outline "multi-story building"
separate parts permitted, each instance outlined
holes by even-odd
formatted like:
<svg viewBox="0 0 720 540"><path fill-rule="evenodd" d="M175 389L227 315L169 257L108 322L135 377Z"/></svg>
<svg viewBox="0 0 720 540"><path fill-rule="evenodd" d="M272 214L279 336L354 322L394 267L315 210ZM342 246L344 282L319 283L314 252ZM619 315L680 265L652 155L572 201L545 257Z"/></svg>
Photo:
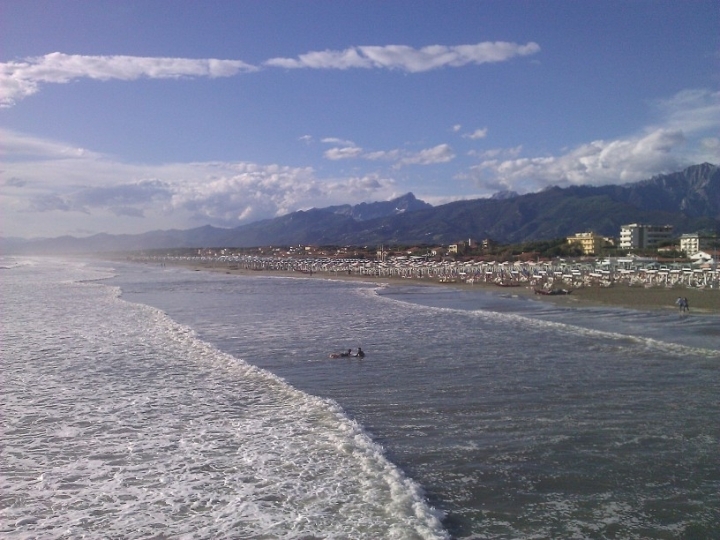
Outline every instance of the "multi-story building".
<svg viewBox="0 0 720 540"><path fill-rule="evenodd" d="M685 234L680 237L680 247L681 251L684 251L687 256L690 257L703 250L709 250L717 239L716 235L714 234L702 232L697 232L695 233Z"/></svg>
<svg viewBox="0 0 720 540"><path fill-rule="evenodd" d="M567 243L576 243L580 244L583 253L587 255L595 255L600 253L604 243L604 238L592 232L586 232L582 233L578 233L573 236L567 238Z"/></svg>
<svg viewBox="0 0 720 540"><path fill-rule="evenodd" d="M620 249L630 250L633 249L641 249L657 247L662 242L672 239L673 227L670 225L661 226L636 224L623 225L621 228L620 239Z"/></svg>
<svg viewBox="0 0 720 540"><path fill-rule="evenodd" d="M499 245L497 241L494 240L489 238L484 238L486 239L483 239L481 244L483 250L488 250L493 248Z"/></svg>

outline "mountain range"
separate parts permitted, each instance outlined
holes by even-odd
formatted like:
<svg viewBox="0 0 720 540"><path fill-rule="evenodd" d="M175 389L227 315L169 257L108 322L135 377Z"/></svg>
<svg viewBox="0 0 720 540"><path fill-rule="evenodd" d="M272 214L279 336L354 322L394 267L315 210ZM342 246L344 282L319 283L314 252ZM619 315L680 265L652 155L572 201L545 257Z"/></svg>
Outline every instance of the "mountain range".
<svg viewBox="0 0 720 540"><path fill-rule="evenodd" d="M1 239L2 252L70 253L120 251L191 247L235 247L309 245L447 244L471 238L477 240L489 238L501 243L514 243L563 237L586 231L617 238L622 224L637 223L674 226L675 235L702 230L720 231L720 167L705 162L674 173L656 176L647 180L625 185L552 187L536 193L521 195L511 192L504 192L488 199L463 200L437 206L419 200L411 193L390 201L315 208L228 229L207 226L186 230L155 231L137 235L100 234L84 238L64 237L31 240Z"/></svg>

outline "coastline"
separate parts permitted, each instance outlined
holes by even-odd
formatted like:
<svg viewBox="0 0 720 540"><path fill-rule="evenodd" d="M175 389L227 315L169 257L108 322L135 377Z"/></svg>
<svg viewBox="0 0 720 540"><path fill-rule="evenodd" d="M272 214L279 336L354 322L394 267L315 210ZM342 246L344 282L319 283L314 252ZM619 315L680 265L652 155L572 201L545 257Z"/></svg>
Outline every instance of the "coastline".
<svg viewBox="0 0 720 540"><path fill-rule="evenodd" d="M169 264L173 266L180 266L196 271L205 271L218 272L230 275L263 275L294 278L335 280L384 283L399 285L416 285L452 287L464 289L476 289L498 294L508 294L532 298L538 301L551 302L558 305L584 307L613 306L642 310L679 310L674 301L679 297L687 298L691 314L695 312L706 314L720 314L720 289L701 289L682 287L645 287L622 285L618 284L610 287L583 287L573 289L570 295L536 295L532 286L523 286L503 288L491 283L442 282L438 280L364 275L349 275L341 273L320 272L304 273L280 270L252 270L240 268L229 268L227 264L194 263L177 261Z"/></svg>

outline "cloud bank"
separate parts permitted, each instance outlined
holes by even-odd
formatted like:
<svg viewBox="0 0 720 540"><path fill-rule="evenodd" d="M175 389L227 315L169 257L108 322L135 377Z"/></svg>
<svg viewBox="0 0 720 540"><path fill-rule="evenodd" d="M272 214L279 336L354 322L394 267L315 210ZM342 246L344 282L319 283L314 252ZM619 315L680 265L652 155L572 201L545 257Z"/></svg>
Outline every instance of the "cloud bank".
<svg viewBox="0 0 720 540"><path fill-rule="evenodd" d="M128 164L97 153L81 152L61 144L37 139L0 129L6 152L14 158L3 164L3 175L6 179L0 186L3 214L16 220L27 222L27 216L34 213L38 227L52 221L59 211L65 217L76 214L88 224L90 216L97 221L111 217L126 219L125 227L133 228L128 220L138 223L138 231L210 224L229 227L252 221L274 217L294 211L311 207L389 199L396 196L394 179L374 172L337 178L319 178L311 167L294 167L275 164L265 165L248 162L196 162L153 165Z"/></svg>
<svg viewBox="0 0 720 540"><path fill-rule="evenodd" d="M619 184L643 180L658 174L674 172L692 164L707 162L720 163L720 139L715 135L720 124L720 93L700 89L682 91L669 99L656 101L652 104L662 119L658 125L646 127L641 133L612 140L597 140L577 146L560 155L533 157L517 157L517 149L499 150L479 154L484 160L470 168L469 172L459 174L458 178L474 180L477 186L490 190L509 189L520 192L530 192L552 185L564 186L590 184L594 185ZM504 155L514 159L499 159Z"/></svg>
<svg viewBox="0 0 720 540"><path fill-rule="evenodd" d="M642 180L655 174L673 172L685 166L673 151L685 143L686 139L681 131L659 129L642 137L607 141L599 140L578 146L563 155L505 160L487 160L471 168L482 178L482 171L488 171L492 179L490 185L494 188L500 187L528 192L550 185L567 186L589 184L598 185L623 183Z"/></svg>

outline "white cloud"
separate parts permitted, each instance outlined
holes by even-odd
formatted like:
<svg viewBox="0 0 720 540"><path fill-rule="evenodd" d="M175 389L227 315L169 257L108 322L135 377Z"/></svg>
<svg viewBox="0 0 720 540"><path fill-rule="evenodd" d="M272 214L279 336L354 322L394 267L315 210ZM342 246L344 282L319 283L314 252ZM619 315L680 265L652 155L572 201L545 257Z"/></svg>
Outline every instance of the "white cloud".
<svg viewBox="0 0 720 540"><path fill-rule="evenodd" d="M323 153L326 159L332 160L336 160L351 159L359 157L362 153L362 148L355 146L350 146L346 147L338 147L329 149Z"/></svg>
<svg viewBox="0 0 720 540"><path fill-rule="evenodd" d="M458 67L470 64L479 64L505 61L515 57L534 54L540 51L540 46L532 41L524 45L507 42L485 42L476 44L453 46L433 45L418 49L403 45L371 46L358 46L339 51L330 50L309 52L301 55L296 59L290 58L274 58L267 61L264 65L287 68L338 69L363 68L367 69L374 68L397 69L408 72L422 72L445 67Z"/></svg>
<svg viewBox="0 0 720 540"><path fill-rule="evenodd" d="M56 52L47 55L0 63L0 107L11 107L18 101L38 92L41 84L53 83L60 84L83 78L105 81L110 80L132 81L140 78L161 79L174 79L186 77L230 77L242 72L256 71L260 68L239 60L225 59L202 59L158 57L72 55ZM298 59L276 58L266 61L264 66L290 68L341 69L355 68L377 68L398 69L409 72L421 72L447 66L458 67L463 65L505 61L517 56L523 56L537 53L540 49L536 43L519 44L506 42L486 42L473 45L447 46L435 45L417 49L401 45L352 47L342 51L325 51L302 54Z"/></svg>
<svg viewBox="0 0 720 540"><path fill-rule="evenodd" d="M324 138L320 141L323 143L330 144L334 144L346 146L356 146L356 145L353 141L332 137L327 137L329 138Z"/></svg>
<svg viewBox="0 0 720 540"><path fill-rule="evenodd" d="M446 144L441 144L434 147L422 150L418 152L406 155L401 159L399 160L398 165L426 165L449 162L455 158L455 155L450 146Z"/></svg>
<svg viewBox="0 0 720 540"><path fill-rule="evenodd" d="M474 132L463 135L463 137L475 140L484 138L487 136L488 128L483 128L481 129L476 129Z"/></svg>
<svg viewBox="0 0 720 540"><path fill-rule="evenodd" d="M265 62L267 66L286 68L343 69L354 68L368 68L372 66L368 59L362 57L357 49L352 48L341 51L334 51L312 52L300 55L299 60L288 58L274 58Z"/></svg>
<svg viewBox="0 0 720 540"><path fill-rule="evenodd" d="M105 81L113 79L129 81L141 78L162 79L188 77L207 77L211 78L232 76L242 71L252 71L258 69L239 60L199 59L125 56L97 56L71 55L55 52L44 56L0 64L0 106L7 107L14 105L17 101L37 92L41 83L67 83L80 77Z"/></svg>
<svg viewBox="0 0 720 540"><path fill-rule="evenodd" d="M191 212L196 223L211 223L223 226L235 226L245 222L278 216L302 209L320 206L358 202L387 197L393 188L393 180L377 176L366 176L324 180L317 178L311 168L297 168L275 165L264 166L250 163L218 164L224 171L222 176L181 182L174 190L172 201L173 208ZM211 164L193 164L201 170Z"/></svg>
<svg viewBox="0 0 720 540"><path fill-rule="evenodd" d="M394 161L397 168L407 165L429 165L448 162L456 157L450 146L446 144L441 144L434 147L414 152L396 149L385 151L381 150L377 151L365 152L361 147L355 146L338 147L332 148L324 152L324 158L332 160L355 159L361 159L371 161ZM324 142L351 142L332 139L325 139Z"/></svg>
<svg viewBox="0 0 720 540"><path fill-rule="evenodd" d="M687 133L699 132L707 130L713 130L717 133L720 123L720 91L713 92L705 89L688 89L680 92L668 99L654 101L653 104L663 117L662 124L669 129L681 130Z"/></svg>
<svg viewBox="0 0 720 540"><path fill-rule="evenodd" d="M399 159L402 154L400 150L394 149L395 150L367 152L362 157L365 159L372 161L395 161Z"/></svg>
<svg viewBox="0 0 720 540"><path fill-rule="evenodd" d="M682 132L663 129L658 129L639 137L606 141L600 140L581 145L562 155L502 160L492 159L470 168L479 184L495 188L499 186L521 192L534 191L550 185L563 186L589 184L596 185L626 183L646 179L656 174L676 171L686 165L675 152L684 145L686 140Z"/></svg>
<svg viewBox="0 0 720 540"><path fill-rule="evenodd" d="M5 130L0 130L0 135L2 135L3 149L4 154L8 156L25 156L46 159L52 158L57 159L86 158L99 157L99 154L93 153L86 149L74 147L60 143L36 138Z"/></svg>
<svg viewBox="0 0 720 540"><path fill-rule="evenodd" d="M484 160L495 159L502 157L507 158L511 158L518 157L522 151L522 144L512 148L500 148L490 149L483 151L470 150L468 153L469 156L477 157Z"/></svg>

